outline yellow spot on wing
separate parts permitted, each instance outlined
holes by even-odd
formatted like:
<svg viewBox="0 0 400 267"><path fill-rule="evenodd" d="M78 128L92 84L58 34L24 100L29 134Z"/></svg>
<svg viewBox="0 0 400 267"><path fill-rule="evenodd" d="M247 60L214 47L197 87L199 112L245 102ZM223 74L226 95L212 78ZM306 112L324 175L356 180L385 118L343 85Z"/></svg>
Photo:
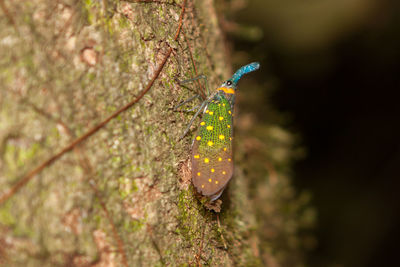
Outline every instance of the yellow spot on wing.
<svg viewBox="0 0 400 267"><path fill-rule="evenodd" d="M231 161L230 157L229 159L228 157L228 161Z"/></svg>
<svg viewBox="0 0 400 267"><path fill-rule="evenodd" d="M222 161L222 158L220 157L219 156L218 161Z"/></svg>
<svg viewBox="0 0 400 267"><path fill-rule="evenodd" d="M206 110L205 113L209 113L209 110Z"/></svg>
<svg viewBox="0 0 400 267"><path fill-rule="evenodd" d="M224 150L225 151L228 149L225 147Z"/></svg>
<svg viewBox="0 0 400 267"><path fill-rule="evenodd" d="M219 135L219 139L222 140L226 139L225 138L225 136L223 135Z"/></svg>
<svg viewBox="0 0 400 267"><path fill-rule="evenodd" d="M207 158L205 158L204 161L205 163L209 163L209 159Z"/></svg>
<svg viewBox="0 0 400 267"><path fill-rule="evenodd" d="M199 172L198 171L197 176L201 176L201 173Z"/></svg>
<svg viewBox="0 0 400 267"><path fill-rule="evenodd" d="M195 160L196 159L199 159L201 157L198 155L194 155Z"/></svg>
<svg viewBox="0 0 400 267"><path fill-rule="evenodd" d="M201 126L204 126L205 124L204 120L203 122L200 123Z"/></svg>
<svg viewBox="0 0 400 267"><path fill-rule="evenodd" d="M220 122L221 121L224 119L221 115L219 118Z"/></svg>
<svg viewBox="0 0 400 267"><path fill-rule="evenodd" d="M224 108L225 107L225 103L223 103Z"/></svg>
<svg viewBox="0 0 400 267"><path fill-rule="evenodd" d="M201 136L198 136L197 135L196 140L201 140Z"/></svg>
<svg viewBox="0 0 400 267"><path fill-rule="evenodd" d="M207 146L213 146L214 143L211 141L210 140L207 144L209 145Z"/></svg>
<svg viewBox="0 0 400 267"><path fill-rule="evenodd" d="M212 167L211 172L215 172L215 168L214 170Z"/></svg>
<svg viewBox="0 0 400 267"><path fill-rule="evenodd" d="M206 129L210 131L213 130L213 126L207 126Z"/></svg>
<svg viewBox="0 0 400 267"><path fill-rule="evenodd" d="M200 186L202 187L203 188L204 188L204 184Z"/></svg>
<svg viewBox="0 0 400 267"><path fill-rule="evenodd" d="M215 183L216 184L220 183L216 180Z"/></svg>
<svg viewBox="0 0 400 267"><path fill-rule="evenodd" d="M230 126L228 123L227 128L231 128L231 124Z"/></svg>
<svg viewBox="0 0 400 267"><path fill-rule="evenodd" d="M226 171L222 171L222 174L225 175L226 173Z"/></svg>
<svg viewBox="0 0 400 267"><path fill-rule="evenodd" d="M232 114L230 110L227 112L230 114Z"/></svg>
<svg viewBox="0 0 400 267"><path fill-rule="evenodd" d="M210 182L212 182L212 179L210 178L207 180Z"/></svg>
<svg viewBox="0 0 400 267"><path fill-rule="evenodd" d="M213 115L213 112L211 111L210 110L209 115Z"/></svg>

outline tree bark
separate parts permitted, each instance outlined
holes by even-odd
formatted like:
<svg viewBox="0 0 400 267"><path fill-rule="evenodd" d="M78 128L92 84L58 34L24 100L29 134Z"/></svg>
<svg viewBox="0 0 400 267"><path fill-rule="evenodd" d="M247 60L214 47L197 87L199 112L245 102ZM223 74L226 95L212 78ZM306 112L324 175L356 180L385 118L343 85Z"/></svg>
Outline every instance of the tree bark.
<svg viewBox="0 0 400 267"><path fill-rule="evenodd" d="M236 266L301 266L303 262L303 245L310 241L310 235L301 235L299 231L313 225L314 215L306 194L297 195L289 183L290 164L295 154L293 136L275 124L258 125L256 133L238 129L235 175L222 198L222 210L219 215L205 208L197 198L192 187L189 156L193 131L182 140L178 140L192 115L172 110L174 106L196 93L179 86L176 80L184 80L205 73L212 89L232 74L223 34L220 29L213 1L95 1L60 1L36 0L31 1L1 1L0 36L0 157L0 193L4 193L24 175L139 95L150 81L171 47L172 51L151 89L141 100L34 177L0 207L0 264L7 266ZM254 158L246 154L258 151L256 147L268 150ZM238 125L245 124L245 119L238 118ZM174 37L180 26L180 32L175 42ZM184 15L181 26L180 19L182 10ZM254 172L260 164L262 171Z"/></svg>

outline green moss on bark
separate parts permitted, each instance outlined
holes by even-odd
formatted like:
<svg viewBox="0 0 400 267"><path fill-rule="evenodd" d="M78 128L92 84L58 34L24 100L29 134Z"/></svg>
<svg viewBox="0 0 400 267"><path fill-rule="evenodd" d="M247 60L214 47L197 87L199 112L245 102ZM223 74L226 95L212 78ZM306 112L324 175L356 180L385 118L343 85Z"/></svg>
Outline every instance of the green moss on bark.
<svg viewBox="0 0 400 267"><path fill-rule="evenodd" d="M175 105L194 93L178 86L176 79L182 80L196 75L193 64L197 65L198 73L208 74L211 90L231 73L226 58L223 36L211 1L188 1L183 28L186 38L181 34L177 42L173 41L181 9L178 5L154 3L133 3L108 1L60 2L37 0L26 4L10 2L6 4L17 23L18 33L5 17L0 19L0 136L1 140L0 188L9 188L21 175L39 164L122 106L136 97L146 86L170 46L175 48L151 90L141 101L115 119L75 150L67 154L32 180L6 204L0 207L0 241L7 239L13 244L5 248L5 261L10 265L53 266L58 264L82 266L86 263L110 262L120 267L122 260L120 242L129 266L193 266L199 263L212 266L258 266L265 262L265 254L277 262L285 262L265 249L270 248L282 254L295 251L300 254L300 249L293 247L289 249L276 245L279 241L259 235L264 220L270 220L254 203L252 185L243 169L243 163L238 162L233 181L223 196L223 207L219 226L216 214L207 210L195 196L190 184L190 165L184 173L179 171L180 164L187 163L190 151L191 133L181 141L178 140L191 116L171 110ZM311 210L297 217L307 204L307 198L296 198L291 193L290 180L285 177L267 198L280 204L271 204L274 212L267 214L278 220L289 218L294 230L289 233L274 225L274 231L296 243L297 231L302 224L311 224L313 215ZM273 163L280 170L289 168L290 159L284 158ZM259 187L270 192L272 185L265 183L269 175L263 172ZM292 149L290 142L270 152L280 151L284 154ZM260 129L262 133L273 137L273 133Z"/></svg>

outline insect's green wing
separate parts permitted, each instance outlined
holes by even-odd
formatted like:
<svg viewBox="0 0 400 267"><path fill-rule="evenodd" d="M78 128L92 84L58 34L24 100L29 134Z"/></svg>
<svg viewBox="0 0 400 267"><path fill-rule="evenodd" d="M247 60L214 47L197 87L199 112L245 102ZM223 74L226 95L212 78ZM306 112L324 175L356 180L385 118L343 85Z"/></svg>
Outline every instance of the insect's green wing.
<svg viewBox="0 0 400 267"><path fill-rule="evenodd" d="M209 197L213 200L219 197L225 187L231 178L233 173L232 142L232 133L233 129L232 120L232 112L230 102L223 96L217 95L207 106L203 115L203 119L201 123L198 131L195 137L192 152L192 181L198 192Z"/></svg>

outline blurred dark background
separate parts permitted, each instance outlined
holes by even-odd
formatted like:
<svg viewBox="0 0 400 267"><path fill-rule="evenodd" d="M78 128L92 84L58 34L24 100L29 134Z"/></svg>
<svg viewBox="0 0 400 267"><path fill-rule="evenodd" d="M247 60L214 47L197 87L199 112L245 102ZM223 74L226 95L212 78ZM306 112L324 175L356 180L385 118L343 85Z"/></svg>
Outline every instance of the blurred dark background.
<svg viewBox="0 0 400 267"><path fill-rule="evenodd" d="M311 192L318 215L318 225L315 233L318 240L316 248L309 253L307 262L308 266L392 266L397 263L400 217L400 202L397 195L400 184L400 125L399 121L400 109L399 87L400 83L400 1L370 0L333 0L303 1L253 0L249 1L235 0L229 2L227 21L223 22L229 33L227 37L233 42L236 55L245 54L251 59L260 61L263 71L256 76L259 84L274 88L265 103L272 104L287 118L285 127L299 135L306 154L294 167L294 182L299 191L306 190Z"/></svg>

